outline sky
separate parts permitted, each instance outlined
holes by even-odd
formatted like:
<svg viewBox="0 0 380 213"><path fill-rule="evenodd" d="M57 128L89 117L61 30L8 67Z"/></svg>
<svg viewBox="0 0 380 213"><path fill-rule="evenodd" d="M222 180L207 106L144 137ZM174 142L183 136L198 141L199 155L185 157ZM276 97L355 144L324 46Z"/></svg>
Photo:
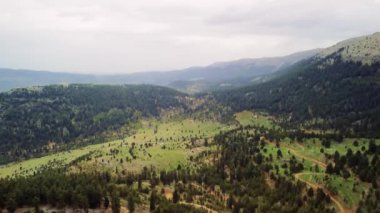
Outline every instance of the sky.
<svg viewBox="0 0 380 213"><path fill-rule="evenodd" d="M374 33L380 30L380 0L209 0L4 0L0 0L0 67L23 69L62 71L77 73L107 74L180 69L192 66L202 66L217 62L245 58L280 56L303 50L329 46L347 38Z"/></svg>

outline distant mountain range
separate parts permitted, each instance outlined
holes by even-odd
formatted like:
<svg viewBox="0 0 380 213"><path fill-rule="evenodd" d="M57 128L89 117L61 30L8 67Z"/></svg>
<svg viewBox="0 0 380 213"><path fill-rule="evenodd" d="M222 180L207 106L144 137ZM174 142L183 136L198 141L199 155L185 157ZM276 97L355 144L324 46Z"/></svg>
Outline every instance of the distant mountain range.
<svg viewBox="0 0 380 213"><path fill-rule="evenodd" d="M156 116L166 110L177 108L185 112L191 112L191 103L197 103L196 109L205 107L209 113L219 107L216 114L233 111L238 112L244 110L263 110L277 116L279 122L297 128L340 131L344 136L380 137L380 63L380 32L370 35L347 40L325 49L302 52L282 57L254 59L244 59L228 62L216 63L206 67L190 68L183 70L163 72L139 73L127 75L106 75L102 76L20 70L1 70L0 84L3 90L36 85L75 83L91 83L90 85L77 84L40 87L30 87L26 89L15 89L11 92L0 93L0 140L0 148L6 150L16 144L24 147L30 144L43 144L54 136L54 141L71 141L80 136L87 136L105 129L118 126L140 116ZM164 85L190 92L216 90L202 95L191 96L175 90L161 86L139 85L112 86L108 85L92 85L92 83L102 84L155 84ZM231 88L241 86L240 88L220 90L224 87Z"/></svg>
<svg viewBox="0 0 380 213"><path fill-rule="evenodd" d="M0 91L6 91L12 89L40 85L82 83L109 84L151 84L171 87L183 91L193 93L203 91L214 90L237 87L253 83L258 80L254 77L268 75L293 64L301 60L309 58L317 54L321 49L304 51L281 57L272 57L251 59L249 58L226 62L215 63L205 67L192 67L181 70L150 72L142 72L129 74L113 75L102 75L80 74L27 70L0 69ZM260 77L260 81L266 78Z"/></svg>

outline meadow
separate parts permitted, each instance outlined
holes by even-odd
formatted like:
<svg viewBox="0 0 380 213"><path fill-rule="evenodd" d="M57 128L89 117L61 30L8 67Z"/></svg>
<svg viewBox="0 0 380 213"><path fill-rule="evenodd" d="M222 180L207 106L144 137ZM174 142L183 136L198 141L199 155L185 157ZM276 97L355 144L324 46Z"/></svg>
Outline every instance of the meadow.
<svg viewBox="0 0 380 213"><path fill-rule="evenodd" d="M179 167L196 167L191 159L200 153L214 148L213 137L221 132L235 128L238 126L224 124L214 121L202 121L190 119L162 120L152 119L141 120L134 134L121 139L99 144L91 145L67 151L51 154L47 156L9 164L0 167L0 177L13 177L17 175L29 175L41 168L48 166L56 167L70 165L70 172L93 171L109 171L113 173L139 173L145 168L153 168L158 171L175 169ZM325 154L333 155L336 151L344 155L349 148L354 152L367 150L369 139L363 138L346 138L340 143L332 142L329 148L324 147L319 137L300 141L295 141L285 138L277 145L273 142L264 139L266 145L261 148L261 152L266 160L272 159L272 165L277 168L279 175L287 176L288 178L304 182L310 186L322 187L338 199L346 209L354 209L362 198L362 194L368 192L369 184L361 181L353 175L345 179L341 176L325 174L326 164L333 162L326 158ZM245 111L235 114L235 118L242 126L255 125L263 126L267 128L277 127L272 118L260 113ZM293 174L289 173L289 162L293 159L303 164L303 171ZM280 149L282 157L277 157ZM376 144L380 145L380 140L376 140Z"/></svg>
<svg viewBox="0 0 380 213"><path fill-rule="evenodd" d="M204 146L206 138L208 143L212 144L212 137L222 131L229 129L234 127L211 121L204 122L190 119L167 121L162 121L154 119L148 119L142 120L136 133L123 139L116 140L100 144L90 145L80 148L48 155L43 157L30 159L25 161L7 164L0 167L0 177L11 177L17 175L29 175L36 171L40 168L46 166L59 166L66 165L77 159L83 158L70 168L73 171L94 170L92 169L100 170L138 172L145 167L154 167L160 170L168 170L176 168L180 165L187 165L190 157L209 148Z"/></svg>
<svg viewBox="0 0 380 213"><path fill-rule="evenodd" d="M273 121L273 118L267 115L267 114L255 112L247 111L243 111L235 114L235 118L240 124L244 126L251 125L255 125L262 126L266 128L271 128L276 126Z"/></svg>

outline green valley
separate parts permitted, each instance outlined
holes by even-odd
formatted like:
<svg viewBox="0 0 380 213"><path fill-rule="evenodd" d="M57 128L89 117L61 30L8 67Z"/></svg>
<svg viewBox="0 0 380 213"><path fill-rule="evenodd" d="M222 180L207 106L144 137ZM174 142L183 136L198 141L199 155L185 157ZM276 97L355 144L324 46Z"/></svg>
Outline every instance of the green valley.
<svg viewBox="0 0 380 213"><path fill-rule="evenodd" d="M185 79L173 76L176 81L169 85L182 91L155 85L144 85L62 84L22 88L0 93L0 212L193 212L232 212L237 213L260 212L318 212L363 213L380 212L380 87L378 81L380 74L379 33L347 40L328 48L311 51L285 57L252 60L244 59L228 63L217 63L208 67L206 73L221 77L211 84L207 78ZM230 70L243 73L241 77L227 80L237 83L229 88L217 89ZM257 77L258 81L252 82L250 73L254 61L258 72L271 71ZM202 76L204 68L189 68L185 72L195 76ZM200 88L207 88L198 93Z"/></svg>

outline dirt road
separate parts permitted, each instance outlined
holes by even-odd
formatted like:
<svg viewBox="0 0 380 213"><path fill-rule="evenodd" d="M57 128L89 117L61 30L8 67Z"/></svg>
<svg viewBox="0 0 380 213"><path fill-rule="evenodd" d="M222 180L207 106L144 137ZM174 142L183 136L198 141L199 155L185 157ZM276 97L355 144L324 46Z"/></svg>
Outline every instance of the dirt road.
<svg viewBox="0 0 380 213"><path fill-rule="evenodd" d="M301 178L301 176L306 175L323 175L325 174L321 173L303 172L295 174L294 173L294 177L298 180L305 183L314 189L315 189L319 188L323 190L325 194L329 195L331 199L331 201L333 201L338 208L340 213L349 213L353 212L352 210L348 209L345 208L343 203L342 202L338 200L337 196L327 189L322 185L310 182L305 180Z"/></svg>

